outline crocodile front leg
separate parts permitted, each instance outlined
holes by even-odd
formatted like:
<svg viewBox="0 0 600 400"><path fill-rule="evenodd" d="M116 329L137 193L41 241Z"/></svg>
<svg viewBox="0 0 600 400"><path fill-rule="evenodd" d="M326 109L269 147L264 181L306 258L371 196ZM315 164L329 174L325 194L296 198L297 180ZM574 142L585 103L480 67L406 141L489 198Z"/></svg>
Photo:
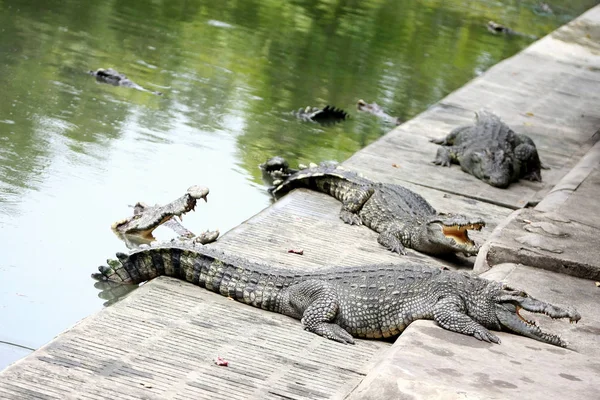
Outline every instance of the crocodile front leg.
<svg viewBox="0 0 600 400"><path fill-rule="evenodd" d="M363 186L358 189L353 189L349 190L342 200L342 207L339 216L346 224L355 225L362 225L363 223L358 213L366 202L370 199L374 192L373 188L369 186Z"/></svg>
<svg viewBox="0 0 600 400"><path fill-rule="evenodd" d="M487 342L500 343L500 339L484 327L470 318L465 312L464 305L461 299L457 297L445 297L438 301L434 309L434 319L439 325L448 330L467 335L473 336L478 339Z"/></svg>
<svg viewBox="0 0 600 400"><path fill-rule="evenodd" d="M282 313L297 318L301 317L301 321L305 329L323 337L342 343L354 344L354 339L347 331L337 324L333 322L337 317L339 310L339 301L335 288L327 282L319 280L309 280L289 287L284 295L287 299L287 306L281 310Z"/></svg>
<svg viewBox="0 0 600 400"><path fill-rule="evenodd" d="M516 159L519 161L521 171L520 172L520 177L527 180L542 182L541 171L541 163L535 145L525 142L516 146L514 151Z"/></svg>
<svg viewBox="0 0 600 400"><path fill-rule="evenodd" d="M453 163L458 163L458 159L456 155L456 151L454 146L440 146L437 151L435 160L433 162L434 164L443 166L448 167Z"/></svg>
<svg viewBox="0 0 600 400"><path fill-rule="evenodd" d="M402 232L397 225L390 225L385 229L381 232L377 239L379 244L385 247L389 250L393 252L398 253L402 255L406 255L405 247L400 238L402 238Z"/></svg>

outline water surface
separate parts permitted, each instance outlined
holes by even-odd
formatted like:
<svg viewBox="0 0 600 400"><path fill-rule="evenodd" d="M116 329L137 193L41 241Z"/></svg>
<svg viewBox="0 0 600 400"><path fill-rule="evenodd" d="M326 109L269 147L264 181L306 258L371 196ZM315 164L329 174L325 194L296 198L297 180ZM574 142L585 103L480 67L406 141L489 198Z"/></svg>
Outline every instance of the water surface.
<svg viewBox="0 0 600 400"><path fill-rule="evenodd" d="M0 5L0 311L0 369L103 306L89 274L108 257L127 248L109 229L111 223L132 213L128 205L140 200L150 203L165 203L179 196L192 184L207 185L211 191L208 201L183 220L191 231L219 228L222 234L270 204L256 165L275 153L288 157L292 163L346 158L391 129L372 116L355 112L356 100L376 101L391 114L407 120L502 59L512 55L532 42L530 38L495 36L486 31L484 23L491 19L530 35L543 36L596 3L591 0L549 1L555 12L551 15L541 14L532 1L299 0L291 1L106 0L1 0ZM352 119L330 128L299 122L288 112L308 105L321 106L332 104L350 111ZM96 83L86 70L113 67L148 89L162 91L163 96ZM155 235L161 240L174 236L163 227Z"/></svg>

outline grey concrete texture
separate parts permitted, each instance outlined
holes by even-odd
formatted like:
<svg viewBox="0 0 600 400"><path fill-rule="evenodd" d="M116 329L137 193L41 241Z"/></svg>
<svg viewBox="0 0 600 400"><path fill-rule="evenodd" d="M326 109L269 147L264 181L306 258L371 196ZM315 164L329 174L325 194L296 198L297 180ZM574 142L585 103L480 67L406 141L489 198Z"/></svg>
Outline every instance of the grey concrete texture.
<svg viewBox="0 0 600 400"><path fill-rule="evenodd" d="M598 342L600 335L600 314L598 310L600 291L592 281L549 272L530 267L513 264L505 264L485 273L483 277L504 281L512 286L526 288L530 296L555 304L576 304L582 318L578 324L570 324L564 320L555 320L542 316L526 316L538 321L543 330L560 335L570 343L567 349L550 345L520 336L502 332L498 334L502 342L498 345L478 341L474 338L444 330L431 321L417 321L408 328L347 399L353 400L412 399L504 399L513 398L538 400L555 399L596 399L600 391L600 348Z"/></svg>
<svg viewBox="0 0 600 400"><path fill-rule="evenodd" d="M260 310L172 278L160 277L145 285L123 300L86 319L0 374L0 399L106 399L110 400L221 399L280 399L285 398L340 399L357 385L372 366L372 360L391 346L388 342L359 340L356 346L343 345L324 339L302 329L299 321L285 316ZM218 356L229 363L219 367L215 362Z"/></svg>
<svg viewBox="0 0 600 400"><path fill-rule="evenodd" d="M490 239L479 251L474 268L475 273L481 273L495 265L510 262L519 263L588 279L600 280L600 261L598 257L600 246L600 229L567 219L559 214L539 212L533 209L516 210L508 219L506 224L497 228ZM597 191L600 196L600 185Z"/></svg>

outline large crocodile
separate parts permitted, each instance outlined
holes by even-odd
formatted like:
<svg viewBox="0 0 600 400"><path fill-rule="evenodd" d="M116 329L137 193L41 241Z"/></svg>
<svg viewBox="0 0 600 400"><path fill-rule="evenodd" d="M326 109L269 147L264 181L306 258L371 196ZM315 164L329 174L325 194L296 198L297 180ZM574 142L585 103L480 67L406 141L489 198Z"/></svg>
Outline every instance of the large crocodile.
<svg viewBox="0 0 600 400"><path fill-rule="evenodd" d="M141 91L148 92L157 95L162 95L162 93L157 91L152 91L145 88L127 78L127 76L115 70L110 68L106 69L102 68L98 68L100 69L87 71L90 75L95 76L98 82L106 83L115 86L119 86L131 88Z"/></svg>
<svg viewBox="0 0 600 400"><path fill-rule="evenodd" d="M208 188L200 186L191 186L183 196L165 205L161 205L149 206L142 202L136 203L134 207L134 215L116 222L111 225L112 230L131 247L154 240L152 233L156 228L163 224L176 232L180 237L190 239L203 244L209 243L215 241L219 235L219 231L207 231L199 235L196 235L183 226L173 217L177 216L181 218L183 214L194 210L198 199L203 199L206 203L209 192Z"/></svg>
<svg viewBox="0 0 600 400"><path fill-rule="evenodd" d="M312 107L308 106L305 108L301 108L293 113L296 117L303 121L314 122L324 125L331 125L349 118L348 114L341 109L328 105L323 108Z"/></svg>
<svg viewBox="0 0 600 400"><path fill-rule="evenodd" d="M516 133L505 124L497 115L484 109L476 113L475 124L459 127L451 131L444 139L430 139L434 143L442 145L438 150L434 163L438 165L448 166L452 163L460 164L462 170L495 187L504 188L521 178L533 181L541 181L541 164L535 144L528 136Z"/></svg>
<svg viewBox="0 0 600 400"><path fill-rule="evenodd" d="M395 125L399 125L403 122L401 118L391 116L384 111L383 108L376 103L366 103L364 100L360 99L357 104L357 110L361 111L375 115L381 119L385 122Z"/></svg>
<svg viewBox="0 0 600 400"><path fill-rule="evenodd" d="M582 317L575 309L558 307L532 298L526 293L499 282L473 277L467 274L417 265L400 265L388 264L353 267L332 267L304 273L256 264L197 245L171 243L164 245L156 245L127 254L117 253L117 260L107 260L108 266L99 266L99 272L92 275L95 279L132 284L137 284L161 275L176 277L253 306L299 319L307 330L329 339L344 343L354 343L353 337L374 339L399 335L413 320L432 319L445 329L471 336L486 342L500 343L500 339L489 330L509 331L551 344L566 347L567 343L557 335L547 333L521 315L520 310L545 314L553 318L566 318L575 323Z"/></svg>
<svg viewBox="0 0 600 400"><path fill-rule="evenodd" d="M424 253L436 255L452 253L477 254L479 247L468 236L468 230L480 230L486 223L480 218L469 217L459 214L448 214L438 213L422 196L400 185L374 182L352 171L330 162L300 170L292 174L280 173L284 180L270 191L277 198L298 187L305 187L317 190L330 195L342 202L340 217L345 223L356 225L365 225L379 233L378 242L393 252L405 254L405 246ZM265 171L267 164L272 171L280 171L275 168L276 161L286 160L276 156L260 166Z"/></svg>

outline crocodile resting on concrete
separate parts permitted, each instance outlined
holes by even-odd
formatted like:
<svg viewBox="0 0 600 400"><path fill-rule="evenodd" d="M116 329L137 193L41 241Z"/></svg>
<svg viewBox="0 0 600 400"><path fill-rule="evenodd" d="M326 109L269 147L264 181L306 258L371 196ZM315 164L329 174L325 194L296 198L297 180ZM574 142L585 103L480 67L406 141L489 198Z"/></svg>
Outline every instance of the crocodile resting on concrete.
<svg viewBox="0 0 600 400"><path fill-rule="evenodd" d="M438 213L422 196L400 185L374 182L338 165L330 162L297 171L293 174L279 173L286 179L282 182L275 181L276 186L271 191L274 197L278 198L295 188L302 187L313 189L330 195L342 202L340 217L345 223L353 225L364 225L379 233L378 242L393 252L405 254L405 246L420 252L436 255L454 253L463 253L467 255L476 255L480 247L468 237L468 230L480 230L486 223L480 218L473 218L458 214L448 214ZM286 170L284 165L280 170L275 169L275 164L284 159L276 156L260 166L264 171L267 167L274 171Z"/></svg>
<svg viewBox="0 0 600 400"><path fill-rule="evenodd" d="M117 252L117 260L107 260L109 266L102 266L92 278L129 284L137 284L161 275L176 277L253 306L299 319L307 330L329 339L343 343L354 343L353 337L378 339L397 336L413 321L421 319L435 320L442 328L474 337L485 342L500 343L500 339L488 330L508 331L565 348L568 344L558 336L542 331L536 323L529 321L520 315L521 308L529 312L545 314L553 318L566 318L575 323L582 317L575 309L558 307L532 298L526 293L499 282L487 280L461 273L424 266L387 264L352 267L334 267L307 272L299 272L256 264L197 245L171 243L166 245L155 245L126 254Z"/></svg>
<svg viewBox="0 0 600 400"><path fill-rule="evenodd" d="M301 108L293 113L296 117L303 121L314 122L324 125L331 125L345 120L349 117L347 113L341 109L328 105L321 109L320 108L307 106L305 109Z"/></svg>
<svg viewBox="0 0 600 400"><path fill-rule="evenodd" d="M174 230L180 237L189 239L203 244L214 242L219 235L219 231L208 231L197 236L179 223L173 217L177 216L181 218L183 214L194 210L198 199L203 199L206 203L209 192L209 188L198 186L191 186L184 195L170 203L162 206L161 205L149 206L141 202L135 203L133 216L116 222L111 225L112 230L128 244L133 239L134 244L144 243L154 240L152 233L159 225L164 225Z"/></svg>
<svg viewBox="0 0 600 400"><path fill-rule="evenodd" d="M357 104L357 110L373 114L381 119L385 122L390 123L395 125L399 125L403 123L402 119L398 118L399 117L394 117L388 114L375 102L370 104L365 102L364 100L360 99Z"/></svg>
<svg viewBox="0 0 600 400"><path fill-rule="evenodd" d="M122 74L115 70L110 68L108 69L99 68L99 69L95 71L91 70L87 72L91 75L96 77L97 82L106 83L115 86L119 86L131 88L141 91L148 92L157 95L162 95L162 93L157 91L152 91L147 89L128 79L126 75Z"/></svg>
<svg viewBox="0 0 600 400"><path fill-rule="evenodd" d="M514 133L498 116L488 111L482 110L476 113L475 125L462 126L455 129L443 139L430 139L434 143L442 145L438 150L434 163L438 165L448 166L452 163L460 164L462 170L495 187L504 188L521 178L533 181L542 181L541 172L542 167L535 144L528 136Z"/></svg>

